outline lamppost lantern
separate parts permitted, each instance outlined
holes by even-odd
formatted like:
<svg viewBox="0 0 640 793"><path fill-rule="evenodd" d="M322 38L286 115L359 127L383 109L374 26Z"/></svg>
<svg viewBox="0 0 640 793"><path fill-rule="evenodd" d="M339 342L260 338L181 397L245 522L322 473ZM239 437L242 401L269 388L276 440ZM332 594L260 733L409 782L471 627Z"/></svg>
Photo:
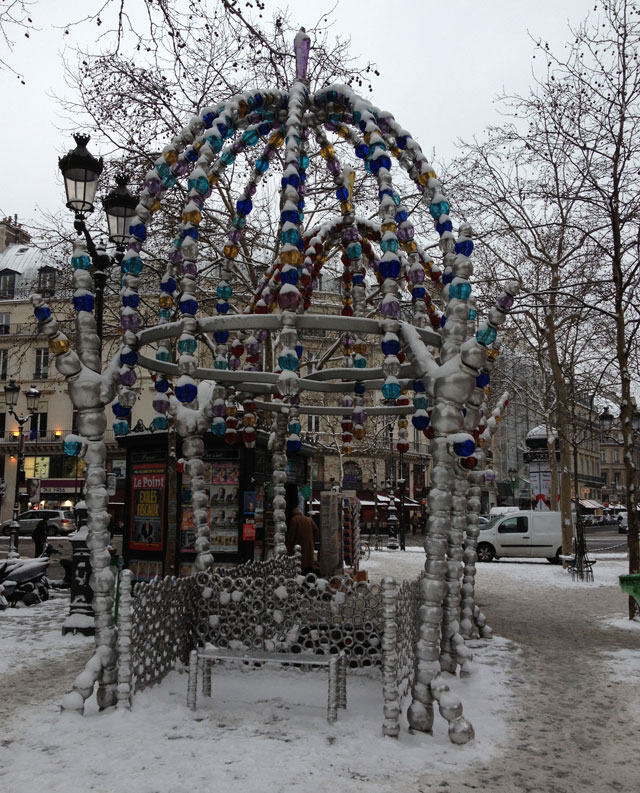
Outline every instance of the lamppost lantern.
<svg viewBox="0 0 640 793"><path fill-rule="evenodd" d="M127 187L129 179L126 174L116 175L116 186L103 200L103 205L107 218L109 233L109 240L117 246L123 246L128 240L130 235L129 230L132 220L135 216L139 198L131 194Z"/></svg>
<svg viewBox="0 0 640 793"><path fill-rule="evenodd" d="M603 411L599 416L599 421L601 429L605 432L609 432L613 426L614 416L610 412L606 406Z"/></svg>
<svg viewBox="0 0 640 793"><path fill-rule="evenodd" d="M4 386L5 399L6 405L8 409L14 408L17 404L20 391L19 387L14 380L10 380L8 384Z"/></svg>
<svg viewBox="0 0 640 793"><path fill-rule="evenodd" d="M27 405L28 410L33 413L37 411L39 404L40 392L33 384L26 393L26 397Z"/></svg>
<svg viewBox="0 0 640 793"><path fill-rule="evenodd" d="M634 404L631 420L632 430L635 436L639 432L640 428L640 412Z"/></svg>
<svg viewBox="0 0 640 793"><path fill-rule="evenodd" d="M74 134L74 139L77 145L75 149L70 151L59 159L59 168L63 176L67 200L66 206L73 211L82 215L93 212L95 195L98 181L103 169L103 158L98 159L89 153L86 147L90 139L90 135Z"/></svg>

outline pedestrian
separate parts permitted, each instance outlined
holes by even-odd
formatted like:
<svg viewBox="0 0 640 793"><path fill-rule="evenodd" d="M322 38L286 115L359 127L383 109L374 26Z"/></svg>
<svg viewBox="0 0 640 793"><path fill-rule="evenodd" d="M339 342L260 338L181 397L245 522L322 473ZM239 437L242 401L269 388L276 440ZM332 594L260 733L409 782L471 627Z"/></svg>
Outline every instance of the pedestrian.
<svg viewBox="0 0 640 793"><path fill-rule="evenodd" d="M310 517L303 515L301 508L295 508L289 526L286 539L286 544L289 555L293 554L294 547L297 545L301 547L301 565L303 574L315 572L314 557L314 543L319 540L319 530L316 524Z"/></svg>
<svg viewBox="0 0 640 793"><path fill-rule="evenodd" d="M41 557L47 542L48 532L48 519L45 515L37 524L32 533L32 537L35 547L35 557Z"/></svg>
<svg viewBox="0 0 640 793"><path fill-rule="evenodd" d="M414 512L410 520L411 530L412 528L412 534L415 535L420 532L420 520L416 512Z"/></svg>

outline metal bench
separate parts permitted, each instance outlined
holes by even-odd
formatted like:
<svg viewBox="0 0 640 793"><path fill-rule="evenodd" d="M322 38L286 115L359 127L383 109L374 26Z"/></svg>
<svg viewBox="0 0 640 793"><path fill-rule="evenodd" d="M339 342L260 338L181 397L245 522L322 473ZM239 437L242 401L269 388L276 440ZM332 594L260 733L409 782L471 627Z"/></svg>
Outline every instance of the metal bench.
<svg viewBox="0 0 640 793"><path fill-rule="evenodd" d="M325 655L271 652L255 650L233 650L206 645L205 647L193 649L190 654L187 699L187 706L192 710L196 709L198 670L202 667L202 694L211 698L211 684L213 661L224 661L248 663L271 663L328 667L328 703L327 720L332 725L337 719L337 708L346 708L346 673L347 665L345 651L332 655Z"/></svg>
<svg viewBox="0 0 640 793"><path fill-rule="evenodd" d="M591 558L585 553L580 557L575 554L569 555L558 555L562 561L567 563L567 570L572 574L572 580L585 580L588 582L594 580L593 567L597 560Z"/></svg>

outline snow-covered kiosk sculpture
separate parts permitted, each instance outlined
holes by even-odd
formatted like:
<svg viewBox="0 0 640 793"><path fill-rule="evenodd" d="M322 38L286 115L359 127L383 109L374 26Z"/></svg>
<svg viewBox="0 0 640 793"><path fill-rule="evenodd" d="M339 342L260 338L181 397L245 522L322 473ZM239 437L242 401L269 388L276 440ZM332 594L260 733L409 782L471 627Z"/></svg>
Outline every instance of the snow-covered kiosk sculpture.
<svg viewBox="0 0 640 793"><path fill-rule="evenodd" d="M398 450L408 449L408 423L432 436L434 464L427 525L425 573L420 582L420 620L409 721L412 729L430 732L437 692L431 685L441 669L453 671L465 660L463 636L474 633L473 574L462 579L463 563L473 572L474 547L463 550L463 534L477 536L478 498L469 498L467 473L479 464L476 448L485 429L483 407L497 332L512 304L517 285L507 283L483 322L478 323L471 295L472 228L464 224L454 234L448 198L416 140L392 117L341 84L311 92L306 75L310 41L302 29L295 40L296 78L288 91L254 90L205 109L166 146L147 175L122 264L122 346L103 373L93 313L93 282L87 255L78 247L73 258L78 340L74 351L40 295L32 298L40 330L46 334L59 371L67 378L86 464L86 496L96 619L96 652L64 706L79 709L97 681L99 705L106 708L116 702L113 576L109 566L105 458L106 406L113 402L116 434L125 434L134 400L137 366L155 373L154 428L166 429L168 412L174 414L191 482L198 568L205 571L212 563L202 459L205 433L223 434L228 442L255 443L255 410L271 411L272 419L274 554L284 554L286 459L300 448L300 414L330 413L342 416L344 451L365 434L368 415L398 415ZM214 200L221 175L240 155L246 155L252 170L230 221L221 261L215 317L199 313L199 239L205 201ZM281 160L279 259L265 271L239 314L232 310L243 241L261 179ZM159 283L157 324L142 328L138 311L144 245L164 198L178 181L187 185L180 233L170 244L166 270ZM343 365L304 375L299 371L303 329L319 325L341 337ZM310 159L319 153L335 194L335 215L315 228L304 225ZM414 227L392 177L397 168L420 193L433 219L437 263L415 237ZM341 253L343 291L340 315L313 314L314 284L333 249ZM336 141L351 150L377 188L378 223L357 214L353 169L340 163ZM261 347L269 335L278 342L277 371L260 371ZM216 345L212 368L201 367L196 356L199 335L204 334ZM378 336L383 360L380 368L367 366L365 336ZM458 743L473 734L460 709L449 718ZM214 380L213 399L204 404L198 402L198 380ZM337 394L338 402L330 409L300 395ZM378 310L371 311L366 301L378 289ZM435 307L431 292L441 297L442 313ZM171 360L172 339L177 339L177 360ZM403 297L412 304L411 311L400 310ZM176 302L181 319L170 321Z"/></svg>

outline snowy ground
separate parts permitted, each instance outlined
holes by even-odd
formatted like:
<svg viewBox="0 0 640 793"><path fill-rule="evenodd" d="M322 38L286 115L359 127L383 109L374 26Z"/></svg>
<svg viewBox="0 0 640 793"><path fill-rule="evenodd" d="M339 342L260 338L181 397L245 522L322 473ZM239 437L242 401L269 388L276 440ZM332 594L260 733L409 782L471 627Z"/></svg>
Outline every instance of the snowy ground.
<svg viewBox="0 0 640 793"><path fill-rule="evenodd" d="M132 712L97 713L94 704L86 717L59 713L58 702L91 650L91 639L60 635L60 626L66 615L67 597L60 597L38 607L0 613L0 681L7 684L0 751L0 790L28 793L81 791L148 793L217 790L229 793L296 791L318 793L338 788L345 793L442 790L437 782L497 760L509 742L508 724L517 720L517 700L526 672L520 647L506 638L473 642L477 673L469 679L448 678L451 686L462 698L465 715L475 725L476 739L462 748L449 744L445 721L436 714L433 736L411 735L404 729L399 740L381 737L382 700L379 680L363 675L350 675L348 686L349 708L332 727L326 723L326 673L271 669L216 668L211 702L200 697L196 714L186 709L186 676L174 672L158 687L137 695ZM561 568L531 560L485 564L477 567L482 590L496 596L515 584L540 595L561 589L584 590L584 596L617 586L617 575L626 571L626 558L600 558L594 583L576 582ZM398 579L417 575L425 559L420 548L402 552L375 552L365 565L373 581L390 574ZM614 644L599 654L601 670L609 684L628 682L640 673L640 651L618 650ZM599 619L598 628L606 632L622 627L640 635L640 623L628 623L621 612ZM31 697L13 708L9 705L21 686L29 689Z"/></svg>

